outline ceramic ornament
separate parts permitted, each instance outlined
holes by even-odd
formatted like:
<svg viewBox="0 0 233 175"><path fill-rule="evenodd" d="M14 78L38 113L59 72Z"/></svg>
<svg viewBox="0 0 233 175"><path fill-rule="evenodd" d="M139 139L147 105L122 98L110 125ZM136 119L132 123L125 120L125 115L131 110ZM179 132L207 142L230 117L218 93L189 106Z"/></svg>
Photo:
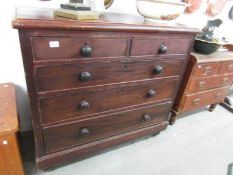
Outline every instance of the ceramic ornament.
<svg viewBox="0 0 233 175"><path fill-rule="evenodd" d="M183 0L183 2L184 2L191 5L192 6L188 6L185 11L187 13L192 13L199 9L199 8L201 5L203 0Z"/></svg>
<svg viewBox="0 0 233 175"><path fill-rule="evenodd" d="M233 6L232 6L229 12L229 17L232 21L233 19Z"/></svg>
<svg viewBox="0 0 233 175"><path fill-rule="evenodd" d="M221 12L226 4L227 0L208 0L208 5L206 13L208 16L215 16Z"/></svg>

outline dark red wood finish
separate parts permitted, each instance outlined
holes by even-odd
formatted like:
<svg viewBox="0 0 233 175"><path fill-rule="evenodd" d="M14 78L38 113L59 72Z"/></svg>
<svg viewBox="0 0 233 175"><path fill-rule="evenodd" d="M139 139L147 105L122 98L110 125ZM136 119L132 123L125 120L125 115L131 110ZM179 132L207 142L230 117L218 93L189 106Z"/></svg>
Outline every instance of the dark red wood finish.
<svg viewBox="0 0 233 175"><path fill-rule="evenodd" d="M146 127L131 131L116 135L106 138L95 141L82 145L74 147L72 147L68 149L61 150L58 152L47 154L46 155L42 157L38 157L36 160L37 166L44 169L51 168L51 166L55 166L64 164L64 162L67 162L75 160L79 160L85 158L89 155L91 155L102 152L108 148L113 147L120 144L128 142L131 140L135 140L135 139L153 134L154 135L156 135L167 128L168 122L163 122L155 125L151 125Z"/></svg>
<svg viewBox="0 0 233 175"><path fill-rule="evenodd" d="M225 61L227 62L223 62L220 69L220 74L226 74L233 73L233 61Z"/></svg>
<svg viewBox="0 0 233 175"><path fill-rule="evenodd" d="M104 14L99 21L78 21L59 18L54 18L43 11L39 16L26 16L21 14L13 22L13 27L19 29L20 39L26 77L32 112L32 120L36 144L36 162L39 168L45 169L72 160L84 157L115 145L148 135L158 133L167 127L169 114L183 75L189 53L192 47L194 37L198 30L179 25L144 24L143 18L113 14ZM79 136L80 132L84 137Z"/></svg>
<svg viewBox="0 0 233 175"><path fill-rule="evenodd" d="M113 37L89 37L88 35L80 37L45 37L31 37L33 53L34 60L53 60L66 59L70 59L74 58L77 59L85 57L82 53L81 51L82 47L87 46L88 46L92 49L91 53L88 57L88 58L93 57L118 57L125 56L126 54L127 42L127 38ZM54 42L58 43L60 47L53 46Z"/></svg>
<svg viewBox="0 0 233 175"><path fill-rule="evenodd" d="M77 117L87 117L95 114L120 108L124 108L128 106L134 106L145 103L150 103L154 101L162 100L166 99L172 101L177 88L178 77L175 78L171 78L151 80L147 80L139 82L130 83L96 88L88 88L85 90L80 90L73 94L69 94L47 98L42 98L40 101L40 107L42 122L45 123L54 122L66 119ZM86 108L81 108L81 102L85 101L90 105ZM150 95L150 91L154 91L155 94ZM171 88L163 88L165 87L173 87Z"/></svg>
<svg viewBox="0 0 233 175"><path fill-rule="evenodd" d="M190 38L178 38L180 37L176 35L172 35L170 36L162 36L147 38L134 38L132 39L132 43L130 55L133 56L155 55L159 55L164 54L162 55L177 54L188 54L190 42ZM161 53L161 45L163 45L168 48L167 49L164 53ZM176 44L173 43L175 42Z"/></svg>
<svg viewBox="0 0 233 175"><path fill-rule="evenodd" d="M184 112L189 111L202 107L206 106L210 104L214 104L222 102L227 94L229 90L229 87L222 87L224 88L220 88L208 90L203 92L201 91L197 93L193 94L189 94L185 95L185 96L182 102L181 110Z"/></svg>
<svg viewBox="0 0 233 175"><path fill-rule="evenodd" d="M159 78L163 77L178 76L182 73L182 67L185 65L184 60L180 59L156 59L134 58L129 59L125 58L120 60L112 59L99 59L90 61L90 60L74 63L61 64L53 66L50 63L50 65L35 67L36 76L38 84L38 91L41 92L56 90L59 90L75 88L98 85L109 84L128 81L132 81L146 79ZM86 81L82 81L80 76L84 72L88 72L91 76L90 80ZM164 69L160 73L156 73L155 70L156 66L160 66Z"/></svg>
<svg viewBox="0 0 233 175"><path fill-rule="evenodd" d="M209 111L213 111L217 105L217 104L222 103L230 88L232 84L233 80L233 73L232 75L233 67L233 56L232 52L226 51L219 51L209 55L204 55L193 52L189 60L185 75L184 82L179 90L178 95L173 106L173 113L171 116L170 123L173 124L176 120L180 113L194 110L205 106L210 105Z"/></svg>
<svg viewBox="0 0 233 175"><path fill-rule="evenodd" d="M193 71L192 76L195 77L203 77L217 75L220 68L220 64L216 63L200 63L202 64L198 64L195 70Z"/></svg>
<svg viewBox="0 0 233 175"><path fill-rule="evenodd" d="M155 124L163 122L168 120L168 114L171 108L171 101L167 102L158 104L153 104L131 110L127 110L122 112L117 113L113 113L109 115L101 115L96 118L85 119L80 121L68 123L46 128L43 130L45 142L45 148L46 152L55 151L58 149L63 149L67 147L71 147L75 145L79 145L111 136L122 133L141 128L146 126ZM82 129L86 129L88 133L82 133ZM148 120L146 117L147 114Z"/></svg>
<svg viewBox="0 0 233 175"><path fill-rule="evenodd" d="M198 92L202 90L214 89L215 88L227 86L231 85L233 81L233 74L226 74L224 75L217 75L208 77L198 78L191 78L187 86L186 92Z"/></svg>

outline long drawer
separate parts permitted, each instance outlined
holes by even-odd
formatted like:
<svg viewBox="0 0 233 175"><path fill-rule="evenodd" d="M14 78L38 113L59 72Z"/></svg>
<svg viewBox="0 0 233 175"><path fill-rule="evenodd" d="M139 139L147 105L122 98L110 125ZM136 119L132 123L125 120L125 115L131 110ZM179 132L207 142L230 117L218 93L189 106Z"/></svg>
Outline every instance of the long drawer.
<svg viewBox="0 0 233 175"><path fill-rule="evenodd" d="M76 88L90 86L124 82L145 79L173 76L180 75L185 62L181 59L163 59L159 60L155 59L144 60L134 58L136 59L132 59L121 61L115 61L109 60L107 61L99 60L86 63L85 62L73 64L66 64L54 66L44 66L35 68L37 83L37 88L39 92Z"/></svg>
<svg viewBox="0 0 233 175"><path fill-rule="evenodd" d="M127 38L123 38L119 37L120 38L106 37L90 37L84 36L82 37L32 37L31 40L34 60L51 60L72 59L76 59L94 57L118 57L126 55L127 43Z"/></svg>
<svg viewBox="0 0 233 175"><path fill-rule="evenodd" d="M181 110L183 112L196 109L207 105L212 104L219 103L223 101L228 92L230 87L229 86L227 87L220 88L209 90L203 91L198 93L185 95L182 100L181 108L179 111Z"/></svg>
<svg viewBox="0 0 233 175"><path fill-rule="evenodd" d="M44 123L48 123L76 117L84 117L105 111L109 111L120 108L125 108L129 106L137 105L145 103L149 103L154 101L166 99L173 99L177 89L178 81L179 77L174 78L169 78L150 80L143 81L131 83L124 83L126 84L108 86L96 88L87 88L86 91L78 91L74 94L57 96L46 98L40 99L40 109L42 121Z"/></svg>
<svg viewBox="0 0 233 175"><path fill-rule="evenodd" d="M217 62L213 62L215 63L204 63L198 64L196 68L194 70L192 74L193 77L204 77L216 75L218 74L221 64Z"/></svg>
<svg viewBox="0 0 233 175"><path fill-rule="evenodd" d="M199 92L199 91L211 89L226 86L230 86L233 82L233 74L226 74L224 75L219 75L208 77L201 78L197 78L191 77L188 84L186 89L186 93L188 93Z"/></svg>
<svg viewBox="0 0 233 175"><path fill-rule="evenodd" d="M113 113L109 115L105 116L99 116L98 118L94 118L75 122L71 123L65 123L63 124L45 128L44 127L43 132L45 147L45 151L50 152L67 147L71 147L75 145L80 145L86 143L103 138L126 132L132 130L144 127L150 125L160 123L168 120L168 116L170 111L172 102L168 101L158 104L152 104L152 105L117 113Z"/></svg>

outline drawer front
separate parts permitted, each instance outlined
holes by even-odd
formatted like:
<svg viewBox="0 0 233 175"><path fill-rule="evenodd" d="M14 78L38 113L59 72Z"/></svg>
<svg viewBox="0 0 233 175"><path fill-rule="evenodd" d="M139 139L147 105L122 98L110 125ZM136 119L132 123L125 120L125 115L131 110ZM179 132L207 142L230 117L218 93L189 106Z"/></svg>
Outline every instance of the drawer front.
<svg viewBox="0 0 233 175"><path fill-rule="evenodd" d="M94 118L75 122L71 123L63 124L51 127L45 128L43 130L44 139L45 143L45 148L46 152L49 152L68 147L82 144L103 138L104 138L139 128L169 120L168 117L171 107L171 101L165 103L150 105L152 106L143 107L118 113L114 113L110 115L102 116L97 117L99 118Z"/></svg>
<svg viewBox="0 0 233 175"><path fill-rule="evenodd" d="M226 61L228 62L223 62L221 66L220 73L221 74L229 73L233 73L233 61Z"/></svg>
<svg viewBox="0 0 233 175"><path fill-rule="evenodd" d="M157 78L162 77L175 76L180 74L184 65L184 61L180 59L175 60L138 60L124 61L94 62L88 63L72 64L47 67L37 67L36 70L37 86L39 92L48 91L76 88L90 86L124 82L145 79Z"/></svg>
<svg viewBox="0 0 233 175"><path fill-rule="evenodd" d="M114 57L125 56L127 47L127 38L98 38L82 37L84 38L78 37L32 37L31 40L34 60L48 60L71 59L83 58L94 57Z"/></svg>
<svg viewBox="0 0 233 175"><path fill-rule="evenodd" d="M227 74L225 75L220 75L208 77L200 78L190 78L188 85L185 92L187 93L198 92L204 90L206 90L221 87L226 86L230 86L232 84L233 80L233 74Z"/></svg>
<svg viewBox="0 0 233 175"><path fill-rule="evenodd" d="M188 111L202 107L212 104L219 103L223 101L228 92L230 87L223 87L225 88L221 88L205 91L201 91L203 92L193 94L185 95L182 100L183 101L182 106L182 112L187 111Z"/></svg>
<svg viewBox="0 0 233 175"><path fill-rule="evenodd" d="M138 105L164 99L172 99L176 92L178 80L178 76L177 78L170 78L164 79L150 80L133 83L127 83L123 85L118 85L110 86L103 88L89 88L85 91L80 91L74 94L59 96L55 97L43 98L40 101L40 107L41 115L43 123L47 123L54 122L61 120L73 118L78 117L85 117L95 115L100 112L109 111L120 108L125 108L129 106Z"/></svg>
<svg viewBox="0 0 233 175"><path fill-rule="evenodd" d="M189 49L190 43L191 40L187 38L179 38L172 36L168 37L160 37L154 38L156 37L148 38L134 38L132 39L132 43L130 55L133 56L152 55L160 55L179 54L187 54Z"/></svg>
<svg viewBox="0 0 233 175"><path fill-rule="evenodd" d="M217 75L219 71L220 67L220 63L208 63L204 64L198 64L195 68L192 74L192 76L197 77L204 77L208 76Z"/></svg>

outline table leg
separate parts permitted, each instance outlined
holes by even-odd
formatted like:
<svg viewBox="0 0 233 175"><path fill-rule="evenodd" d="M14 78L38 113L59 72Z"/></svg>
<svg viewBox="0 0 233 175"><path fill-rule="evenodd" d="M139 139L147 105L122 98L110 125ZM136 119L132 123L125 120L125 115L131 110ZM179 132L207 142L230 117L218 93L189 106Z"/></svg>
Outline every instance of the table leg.
<svg viewBox="0 0 233 175"><path fill-rule="evenodd" d="M218 104L212 104L211 106L210 104L209 111L212 112L213 112L217 105Z"/></svg>
<svg viewBox="0 0 233 175"><path fill-rule="evenodd" d="M169 122L170 125L173 125L176 121L178 113L174 110L173 111L172 109L171 114Z"/></svg>
<svg viewBox="0 0 233 175"><path fill-rule="evenodd" d="M232 104L229 98L227 97L226 96L223 103L220 103L220 105L229 111L233 113L233 108L231 104Z"/></svg>

